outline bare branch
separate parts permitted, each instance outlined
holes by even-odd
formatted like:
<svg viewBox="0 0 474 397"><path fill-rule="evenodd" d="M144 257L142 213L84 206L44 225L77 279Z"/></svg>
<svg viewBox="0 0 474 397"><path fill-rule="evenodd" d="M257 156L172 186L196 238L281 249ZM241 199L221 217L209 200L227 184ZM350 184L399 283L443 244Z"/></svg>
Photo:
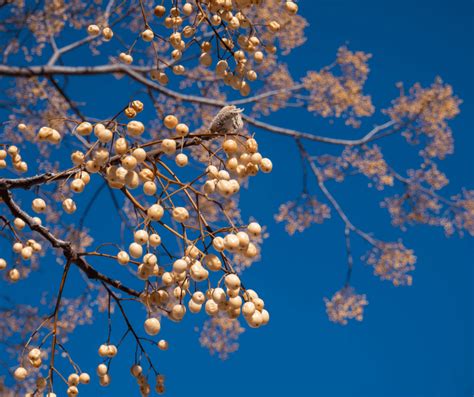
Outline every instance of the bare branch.
<svg viewBox="0 0 474 397"><path fill-rule="evenodd" d="M252 102L271 95L275 95L281 92L281 90L275 90L270 93L262 94L242 100L226 102L199 96L184 94L178 92L162 86L148 79L141 74L151 71L153 68L143 67L131 67L119 64L85 67L87 66L77 66L73 67L65 66L45 66L17 67L4 65L0 65L0 75L15 77L48 76L55 75L90 75L113 74L125 74L140 83L178 101L211 106L220 108L229 104L240 105ZM361 138L353 140L347 139L340 139L321 136L306 132L280 127L257 120L249 116L242 115L243 119L250 124L263 130L290 137L336 145L351 146L356 146L364 144L375 139L378 133L395 125L395 121L391 120L379 126L375 127ZM293 89L300 89L301 85L296 85ZM399 128L394 128L391 132L397 132Z"/></svg>
<svg viewBox="0 0 474 397"><path fill-rule="evenodd" d="M39 224L14 201L10 191L4 189L0 189L0 196L13 215L20 218L33 230L45 238L55 248L61 249L66 259L69 260L85 273L89 279L102 281L132 296L139 297L140 293L124 285L119 281L111 278L99 272L94 268L82 257L78 256L77 252L73 248L71 242L62 240L54 235L45 227Z"/></svg>

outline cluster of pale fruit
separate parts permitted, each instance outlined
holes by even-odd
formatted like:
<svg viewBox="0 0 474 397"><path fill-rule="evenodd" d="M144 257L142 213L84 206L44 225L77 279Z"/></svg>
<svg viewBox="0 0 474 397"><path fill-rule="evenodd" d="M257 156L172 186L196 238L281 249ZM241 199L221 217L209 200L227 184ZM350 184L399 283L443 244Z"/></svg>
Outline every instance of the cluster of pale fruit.
<svg viewBox="0 0 474 397"><path fill-rule="evenodd" d="M188 156L182 152L194 138L186 124L180 123L176 115L167 115L162 122L170 132L167 137L139 146L146 127L133 118L144 109L141 101L132 101L123 114L132 119L123 125L117 122L91 123L86 121L77 124L74 133L88 138L88 151L74 151L71 156L73 167L68 170L71 179L66 181L74 194L82 193L95 173L105 179L111 188L127 191L141 187L145 198L139 203L137 199L133 200L143 218L142 228L135 229L129 249L119 251L114 257L121 266L136 265L136 277L147 282L152 277L156 277L157 283L146 283L154 287L143 292L140 299L147 307L148 317L144 322L144 331L153 337L160 332L162 315L176 322L181 321L187 312L198 313L203 309L209 316L224 315L233 320L242 314L250 327L257 328L268 323L270 314L264 307L264 302L254 290L244 288L229 259L229 254L255 258L258 254L257 241L261 236L262 228L256 221L241 227L233 225L215 231L209 230L194 241L171 227L177 224L186 227L194 210L196 217L205 217L195 207L175 206L166 196L157 195L159 174L156 161L169 170L162 158L173 157L178 168L188 166ZM241 128L241 120L228 119L226 115L236 112L235 107L226 107L216 118L207 136L216 140L220 146L210 157L217 161L207 166L205 172L191 183L181 183L179 190L186 191L200 182L200 195L213 200L216 195L225 199L239 191L243 179L256 175L260 171L266 173L272 171L272 162L260 154L255 138L238 133L229 126ZM182 239L185 244L184 255L165 266L159 265L156 250L161 244L161 237L154 228L154 224L161 225ZM15 241L12 248L24 261L42 250L41 244L32 239L25 242ZM88 373L72 373L68 379L68 396L77 396L79 384L90 382ZM61 141L61 134L53 128L43 126L37 133L38 141L57 144ZM139 365L135 364L131 371L138 382L142 396L150 394L150 386ZM117 346L108 343L99 346L99 356L111 360L118 352ZM100 384L107 387L111 380L106 363L101 363L97 368ZM44 198L35 197L30 208L38 215L46 212L48 204ZM34 347L27 353L30 366L41 366L41 351ZM64 213L71 214L77 210L76 203L70 196L61 202ZM14 376L20 382L29 375L28 365L15 369ZM15 218L12 225L19 233L26 227L25 219ZM157 375L155 391L164 393L164 376ZM210 272L224 273L214 287L211 283ZM36 383L37 390L41 392L46 388L45 378L39 376ZM157 345L162 350L168 349L168 341L160 340ZM10 278L14 281L19 279L19 272L12 268ZM5 259L0 259L0 269L7 266ZM34 216L33 222L41 224L41 218ZM205 281L206 287L201 291L198 286ZM202 238L203 246L199 248L197 242ZM48 397L54 397L55 393L49 392ZM144 149L159 146L149 151ZM167 215L171 220L165 223ZM154 203L148 204L150 198Z"/></svg>
<svg viewBox="0 0 474 397"><path fill-rule="evenodd" d="M13 145L9 145L7 149L0 149L0 169L5 169L8 165L7 161L7 157L9 154L14 169L20 173L24 173L28 171L28 166L26 162L22 158L20 154L20 150L17 146ZM24 124L20 124L19 127L20 131L26 130L26 126Z"/></svg>
<svg viewBox="0 0 474 397"><path fill-rule="evenodd" d="M222 54L216 65L215 73L226 85L238 91L244 96L249 95L251 90L249 83L257 79L255 66L265 61L265 53L274 54L277 50L276 46L272 44L263 45L256 34L256 30L251 21L247 18L245 9L249 7L258 7L261 2L255 1L209 0L196 2L196 6L189 2L181 4L174 2L169 10L162 4L154 7L154 14L157 19L162 21L164 27L172 31L167 38L155 33L151 27L149 21L144 20L144 29L139 35L140 39L154 46L155 52L158 47L154 40L159 38L160 42L165 39L170 45L171 51L167 60L161 60L165 68L157 68L150 73L150 77L161 84L166 85L170 79L165 71L168 67L176 75L182 75L186 74L186 68L181 62L185 51L192 47L193 42L198 43L200 48L199 63L205 67L210 67L215 61L213 54L213 47L211 41L202 40L196 33L200 31L200 25L209 25L211 34L215 35ZM100 26L92 23L87 29L88 34L92 36L102 35L103 40L108 41L112 40L114 33L110 26ZM135 43L126 51L119 54L119 60L128 65L134 61L132 54L135 47ZM281 24L275 20L271 20L262 28L271 34L275 34L281 30ZM298 5L292 1L285 1L282 11L289 15L295 15L298 10ZM234 66L232 69L225 57L228 52L233 59Z"/></svg>
<svg viewBox="0 0 474 397"><path fill-rule="evenodd" d="M65 380L68 386L67 391L68 397L73 397L77 396L79 392L78 388L79 384L88 384L90 381L90 375L85 372L79 373L73 372ZM35 386L35 391L26 393L24 397L31 397L44 396L44 392L46 391L48 384L48 379L40 375L36 377L34 384ZM33 348L28 351L27 360L29 365L34 368L40 368L42 365L42 357L46 354L39 348ZM30 375L30 371L24 366L18 366L13 373L14 378L19 382L23 381ZM51 391L46 394L46 397L57 397L56 393Z"/></svg>

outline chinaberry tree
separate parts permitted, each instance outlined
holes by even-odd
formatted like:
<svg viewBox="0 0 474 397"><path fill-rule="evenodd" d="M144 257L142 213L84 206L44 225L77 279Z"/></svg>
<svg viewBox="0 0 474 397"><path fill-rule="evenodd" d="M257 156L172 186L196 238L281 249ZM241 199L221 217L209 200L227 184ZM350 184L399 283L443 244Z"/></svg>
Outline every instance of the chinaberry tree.
<svg viewBox="0 0 474 397"><path fill-rule="evenodd" d="M446 234L474 233L474 192L464 189L452 197L442 193L449 180L438 164L453 151L453 137L448 122L458 114L460 101L440 78L428 86L399 87L399 94L387 108L377 111L365 87L369 72L369 54L340 47L332 63L294 78L283 56L304 43L307 23L294 1L270 0L94 0L4 0L0 2L1 89L0 170L1 284L20 289L28 277L36 281L45 295L39 298L18 302L3 294L0 315L2 359L10 371L0 383L0 396L14 396L21 391L29 396L77 395L95 375L103 387L111 383L110 364L118 358L128 360L142 396L165 392L164 376L154 361L157 349L167 350L169 341L160 338L160 329L202 310L209 316L202 328L199 342L224 358L238 347L237 338L246 325L254 329L269 323L269 312L256 286L245 283L244 270L265 255L263 240L274 225L260 226L258 213L241 213L239 195L252 195L253 178L272 171L272 147L258 144L259 134L271 134L297 148L300 160L280 165L303 177L301 194L292 194L274 217L291 235L330 218L339 218L347 255L347 271L333 296L325 299L329 320L345 325L349 319L361 320L368 299L351 286L352 264L361 257L377 276L396 285L411 285L416 256L401 240L390 241L354 222L331 190L335 183L343 183L354 174L362 175L384 196L383 203L397 229L418 223L443 228ZM104 313L108 321L94 326L104 329L104 341L90 362L78 362L68 349L78 325L91 324L96 313ZM271 115L289 108L328 121L327 133L273 123ZM383 156L395 139L417 159L399 170ZM335 120L354 134L352 140L331 131L330 123ZM58 284L45 281L39 270L47 268L60 276ZM354 254L350 245L355 238L365 242L368 252ZM129 343L137 349L134 357L120 357L120 349ZM129 311L141 308L141 324ZM97 375L80 370L97 365ZM116 317L121 318L123 329L113 326ZM111 225L105 233L99 224Z"/></svg>

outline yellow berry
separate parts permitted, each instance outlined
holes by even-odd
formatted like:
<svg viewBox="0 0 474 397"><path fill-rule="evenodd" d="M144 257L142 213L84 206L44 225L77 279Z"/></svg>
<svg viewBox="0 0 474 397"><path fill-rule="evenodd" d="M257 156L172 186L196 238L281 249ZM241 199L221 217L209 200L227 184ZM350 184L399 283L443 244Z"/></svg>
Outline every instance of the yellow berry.
<svg viewBox="0 0 474 397"><path fill-rule="evenodd" d="M168 342L165 340L160 340L158 343L158 347L162 350L168 350Z"/></svg>
<svg viewBox="0 0 474 397"><path fill-rule="evenodd" d="M160 321L156 318L148 318L145 322L144 324L145 332L149 335L153 336L156 335L160 332L161 326Z"/></svg>
<svg viewBox="0 0 474 397"><path fill-rule="evenodd" d="M178 124L178 120L176 116L174 115L166 115L163 121L166 128L167 127L169 129L175 129Z"/></svg>
<svg viewBox="0 0 474 397"><path fill-rule="evenodd" d="M90 36L95 36L99 35L100 31L100 29L97 25L93 24L92 24L87 27L87 31Z"/></svg>
<svg viewBox="0 0 474 397"><path fill-rule="evenodd" d="M114 34L111 28L109 27L107 27L102 30L102 35L105 41L110 41L112 38Z"/></svg>
<svg viewBox="0 0 474 397"><path fill-rule="evenodd" d="M28 375L28 372L26 368L22 367L17 367L19 368L16 368L13 374L15 380L20 381L20 382L25 380Z"/></svg>
<svg viewBox="0 0 474 397"><path fill-rule="evenodd" d="M154 12L155 16L160 17L161 17L165 14L166 10L165 6L159 5L154 8Z"/></svg>
<svg viewBox="0 0 474 397"><path fill-rule="evenodd" d="M182 123L178 124L177 124L176 128L176 132L178 136L182 137L186 136L189 132L189 128L186 124Z"/></svg>
<svg viewBox="0 0 474 397"><path fill-rule="evenodd" d="M151 42L153 40L154 36L154 32L150 29L147 29L141 33L141 35L142 39L146 42Z"/></svg>
<svg viewBox="0 0 474 397"><path fill-rule="evenodd" d="M183 153L179 153L176 157L175 160L176 164L180 167L185 167L188 163L188 157L187 155Z"/></svg>

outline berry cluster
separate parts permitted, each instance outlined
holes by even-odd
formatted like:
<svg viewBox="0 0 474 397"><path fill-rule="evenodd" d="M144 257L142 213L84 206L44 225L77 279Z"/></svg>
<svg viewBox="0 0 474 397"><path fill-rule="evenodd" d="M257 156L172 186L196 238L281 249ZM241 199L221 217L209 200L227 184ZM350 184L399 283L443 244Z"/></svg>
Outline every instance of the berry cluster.
<svg viewBox="0 0 474 397"><path fill-rule="evenodd" d="M242 132L241 111L229 106L220 111L206 133L193 134L185 123L180 123L177 115L169 114L162 119L164 138L149 140L144 124L134 118L144 109L143 103L135 99L114 119L96 122L82 121L77 123L72 132L87 140L87 150L72 150L70 168L57 174L59 194L52 196L45 193L32 199L31 208L36 217L23 214L14 218L11 226L15 237L12 250L25 261L42 251L42 245L33 239L23 240L22 233L39 225L47 230L48 226L38 217L58 210L51 199L60 201L60 208L66 214L73 215L80 206L78 197L97 179L103 179L111 189L120 191L136 211L137 221L130 244L110 255L96 251L97 255L115 259L119 265L129 268L144 284L138 300L146 307L147 316L143 324L144 332L151 337L158 335L162 329L163 317L179 323L187 313L199 313L203 308L208 316L232 319L242 316L250 327L257 328L268 323L270 316L263 301L255 291L245 288L239 276L232 266L232 258L237 255L252 260L258 256L262 227L256 222L237 226L222 205L239 191L242 183L259 172L267 173L272 170L272 162L261 155L256 138ZM105 386L110 384L109 364L118 353L118 346L108 341L99 347L98 354L104 360L97 368L100 385ZM222 222L213 226L198 206L199 200L206 200L220 209ZM148 380L137 361L131 370L139 385L141 394L145 396L151 392ZM187 148L207 144L218 149L208 151L208 161L203 165L200 159L193 160L191 151L186 154ZM180 255L170 255L163 242L169 240L163 233L170 233L185 245ZM77 372L68 377L68 396L77 396L79 383L89 375ZM189 165L189 157L196 169L205 169L188 182L181 181L178 170ZM37 140L49 144L57 144L61 141L46 138L61 133L43 126L37 133ZM20 366L15 372L15 378L20 382L29 376L28 366ZM155 390L159 393L164 392L164 377L157 373ZM20 280L20 272L15 268L10 270L9 277L12 281ZM156 344L160 350L168 350L168 341L162 339ZM41 366L40 355L28 364L37 368ZM32 348L28 358L33 357L40 349ZM0 259L0 268L7 268L6 260ZM163 254L167 252L171 260L163 260ZM197 221L202 227L192 227ZM40 386L36 385L37 391L43 390Z"/></svg>
<svg viewBox="0 0 474 397"><path fill-rule="evenodd" d="M150 72L151 79L165 85L170 81L166 71L171 70L174 75L183 75L187 73L184 54L197 56L199 65L206 69L214 65L215 75L226 85L238 91L244 96L249 95L251 90L249 83L257 80L256 67L264 62L266 55L272 56L278 49L269 38L280 32L281 24L276 20L268 20L263 27L253 21L253 13L258 14L262 1L242 1L202 0L202 1L179 3L173 2L172 7L168 8L164 4L155 6L152 19L147 13L145 6L141 3L143 19L141 31L127 50L119 53L118 59L126 65L134 63L134 53L140 54L136 49L138 40L150 46L149 51L156 59L156 68ZM87 27L88 34L93 37L101 35L105 41L111 41L114 35L111 27L92 24ZM283 14L291 17L297 13L298 7L294 1L286 1L281 5ZM266 37L263 41L259 36Z"/></svg>

